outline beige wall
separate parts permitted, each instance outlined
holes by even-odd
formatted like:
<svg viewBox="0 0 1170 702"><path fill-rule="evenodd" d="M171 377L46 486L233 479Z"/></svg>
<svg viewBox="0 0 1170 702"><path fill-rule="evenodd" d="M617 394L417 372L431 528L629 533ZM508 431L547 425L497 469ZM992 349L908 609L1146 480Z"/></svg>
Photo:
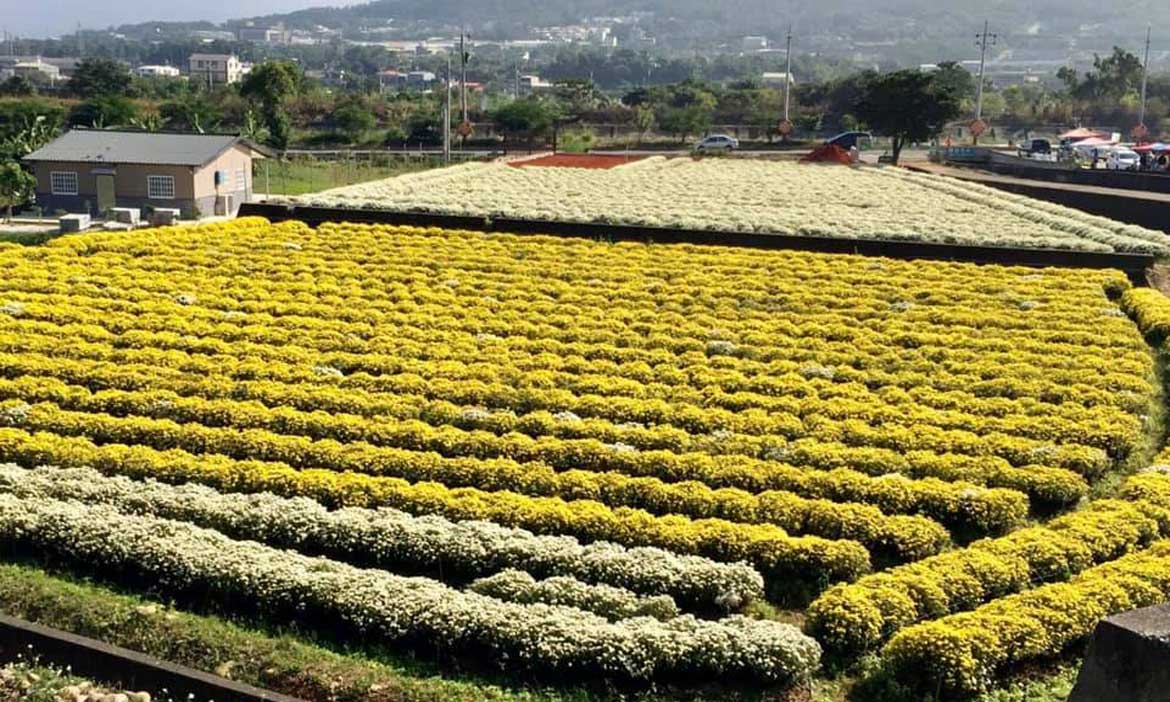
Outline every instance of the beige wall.
<svg viewBox="0 0 1170 702"><path fill-rule="evenodd" d="M240 145L236 145L196 172L194 180L194 193L196 198L204 198L213 196L217 194L214 180L214 175L217 170L223 170L227 172L229 180L225 185L220 188L220 193L227 194L241 191L252 188L252 159L250 150ZM238 182L237 175L242 169L246 185Z"/></svg>
<svg viewBox="0 0 1170 702"><path fill-rule="evenodd" d="M119 164L112 166L104 164L59 162L39 162L34 166L38 183L37 192L51 193L50 173L56 171L74 172L78 173L79 196L96 196L96 179L93 171L108 171L112 169L115 173L115 192L117 196L147 198L147 175L173 176L175 180L175 200L192 199L196 197L194 183L195 179L194 168L185 166Z"/></svg>

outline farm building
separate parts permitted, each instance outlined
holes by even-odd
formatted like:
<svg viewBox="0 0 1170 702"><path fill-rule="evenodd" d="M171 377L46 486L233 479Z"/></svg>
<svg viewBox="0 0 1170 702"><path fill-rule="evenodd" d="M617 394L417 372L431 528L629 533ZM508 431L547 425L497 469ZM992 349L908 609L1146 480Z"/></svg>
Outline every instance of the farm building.
<svg viewBox="0 0 1170 702"><path fill-rule="evenodd" d="M248 200L252 192L252 160L264 155L257 146L236 136L75 129L25 157L37 176L36 201L45 211L100 214L114 207L155 208L177 208L187 218L211 215L234 215L240 204Z"/></svg>

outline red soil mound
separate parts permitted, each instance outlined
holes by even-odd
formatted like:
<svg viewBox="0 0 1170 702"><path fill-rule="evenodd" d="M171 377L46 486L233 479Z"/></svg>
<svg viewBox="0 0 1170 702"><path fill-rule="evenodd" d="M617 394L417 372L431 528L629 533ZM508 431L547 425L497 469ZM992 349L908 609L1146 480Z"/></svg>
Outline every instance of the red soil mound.
<svg viewBox="0 0 1170 702"><path fill-rule="evenodd" d="M508 164L514 167L527 167L531 166L548 167L607 169L640 159L640 156L608 155L576 154L556 154L528 160L515 161Z"/></svg>

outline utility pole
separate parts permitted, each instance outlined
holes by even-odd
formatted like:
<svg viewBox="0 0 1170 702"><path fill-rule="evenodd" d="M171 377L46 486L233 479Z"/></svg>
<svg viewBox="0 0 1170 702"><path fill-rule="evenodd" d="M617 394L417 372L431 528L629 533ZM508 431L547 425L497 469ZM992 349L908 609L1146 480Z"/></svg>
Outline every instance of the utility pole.
<svg viewBox="0 0 1170 702"><path fill-rule="evenodd" d="M445 97L442 122L443 138L443 159L445 164L449 164L451 155L450 132L451 98L451 59L449 51L447 57L447 69L445 77Z"/></svg>
<svg viewBox="0 0 1170 702"><path fill-rule="evenodd" d="M1139 112L1138 128L1134 131L1140 131L1140 134L1135 134L1139 139L1143 139L1146 135L1147 129L1145 126L1145 116L1147 97L1147 84L1149 59L1151 36L1151 25L1148 25L1143 66L1141 89L1141 100Z"/></svg>
<svg viewBox="0 0 1170 702"><path fill-rule="evenodd" d="M789 122L790 88L792 81L791 71L792 61L792 55L791 51L792 43L792 29L790 23L786 39L786 60L785 81L783 119Z"/></svg>
<svg viewBox="0 0 1170 702"><path fill-rule="evenodd" d="M975 123L981 123L982 104L984 88L984 78L986 53L989 46L995 45L997 38L997 34L990 34L988 30L989 28L988 21L985 20L985 24L983 32L976 37L977 40L976 45L981 49L977 89L975 119ZM978 138L978 134L974 134L974 142L977 143Z"/></svg>
<svg viewBox="0 0 1170 702"><path fill-rule="evenodd" d="M460 59L461 69L460 84L461 96L460 94L462 122L464 123L468 122L468 110L466 84L466 69L467 55L465 48L464 39L465 35L461 31L460 40Z"/></svg>

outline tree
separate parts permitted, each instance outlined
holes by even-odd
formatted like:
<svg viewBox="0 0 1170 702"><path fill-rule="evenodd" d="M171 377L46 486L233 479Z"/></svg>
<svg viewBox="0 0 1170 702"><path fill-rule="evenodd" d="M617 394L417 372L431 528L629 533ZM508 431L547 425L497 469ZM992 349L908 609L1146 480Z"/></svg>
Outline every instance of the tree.
<svg viewBox="0 0 1170 702"><path fill-rule="evenodd" d="M189 94L179 99L163 103L159 108L159 112L164 121L174 127L201 133L214 128L222 118L222 114L218 107L214 104L203 94Z"/></svg>
<svg viewBox="0 0 1170 702"><path fill-rule="evenodd" d="M1081 97L1089 99L1119 99L1129 93L1136 92L1140 84L1143 69L1141 60L1137 56L1115 46L1112 54L1104 58L1094 55L1093 70L1087 73L1084 81L1080 87Z"/></svg>
<svg viewBox="0 0 1170 702"><path fill-rule="evenodd" d="M945 61L937 64L937 70L932 77L936 90L940 93L950 93L959 99L974 98L976 94L976 79L970 72L955 61Z"/></svg>
<svg viewBox="0 0 1170 702"><path fill-rule="evenodd" d="M131 73L125 65L109 59L93 58L86 59L79 63L68 84L70 91L82 98L89 99L105 96L129 96L133 82Z"/></svg>
<svg viewBox="0 0 1170 702"><path fill-rule="evenodd" d="M296 95L301 89L302 75L297 65L289 61L266 61L253 69L241 82L240 93L243 97L253 100L264 106L278 106Z"/></svg>
<svg viewBox="0 0 1170 702"><path fill-rule="evenodd" d="M335 109L331 116L330 121L336 130L343 134L349 143L356 143L364 133L376 127L376 120L374 114L358 100L351 100Z"/></svg>
<svg viewBox="0 0 1170 702"><path fill-rule="evenodd" d="M523 133L533 136L545 133L553 124L556 118L555 110L547 103L536 98L530 97L525 99L515 100L496 109L491 115L498 128L506 132Z"/></svg>
<svg viewBox="0 0 1170 702"><path fill-rule="evenodd" d="M656 117L654 111L648 107L638 106L634 112L634 121L639 131L638 141L641 142L647 132L653 129L656 123Z"/></svg>
<svg viewBox="0 0 1170 702"><path fill-rule="evenodd" d="M565 107L568 113L575 116L595 110L608 104L608 98L597 87L592 80L572 79L557 80L554 85L554 95Z"/></svg>
<svg viewBox="0 0 1170 702"><path fill-rule="evenodd" d="M291 121L284 104L299 92L304 81L299 68L291 61L266 61L253 69L241 84L240 95L258 103L269 134L268 144L282 150L287 148L291 135Z"/></svg>
<svg viewBox="0 0 1170 702"><path fill-rule="evenodd" d="M157 110L150 109L129 120L129 124L138 129L148 132L157 132L162 130L166 121Z"/></svg>
<svg viewBox="0 0 1170 702"><path fill-rule="evenodd" d="M20 123L15 129L5 130L9 132L0 142L0 156L16 161L28 154L40 148L54 139L60 131L61 123L61 114L54 112L46 114L38 114L24 113L19 117Z"/></svg>
<svg viewBox="0 0 1170 702"><path fill-rule="evenodd" d="M134 102L123 96L115 95L106 95L93 98L77 105L71 110L68 120L69 124L75 126L84 126L99 129L130 125L138 116L138 108Z"/></svg>
<svg viewBox="0 0 1170 702"><path fill-rule="evenodd" d="M1070 95L1077 94L1079 83L1079 78L1075 69L1069 66L1063 66L1057 70L1056 76L1059 81L1064 84L1066 90Z"/></svg>
<svg viewBox="0 0 1170 702"><path fill-rule="evenodd" d="M872 74L867 78L862 98L857 106L857 116L872 129L892 139L892 158L896 164L906 143L926 141L938 135L948 122L958 117L960 113L960 99L948 86L935 84L934 75L913 68L884 74Z"/></svg>
<svg viewBox="0 0 1170 702"><path fill-rule="evenodd" d="M36 86L26 77L19 75L13 75L0 84L0 95L11 96L30 96L36 94Z"/></svg>
<svg viewBox="0 0 1170 702"><path fill-rule="evenodd" d="M14 161L8 161L0 164L0 204L6 208L6 221L11 221L14 206L24 203L31 199L35 191L36 181L34 177Z"/></svg>
<svg viewBox="0 0 1170 702"><path fill-rule="evenodd" d="M675 107L667 108L658 120L660 128L667 132L680 137L684 142L690 134L701 134L711 126L712 118L710 110L696 104L685 107Z"/></svg>
<svg viewBox="0 0 1170 702"><path fill-rule="evenodd" d="M240 132L240 136L256 143L265 143L269 141L270 135L262 120L259 119L253 110L247 109L244 115L243 122Z"/></svg>

